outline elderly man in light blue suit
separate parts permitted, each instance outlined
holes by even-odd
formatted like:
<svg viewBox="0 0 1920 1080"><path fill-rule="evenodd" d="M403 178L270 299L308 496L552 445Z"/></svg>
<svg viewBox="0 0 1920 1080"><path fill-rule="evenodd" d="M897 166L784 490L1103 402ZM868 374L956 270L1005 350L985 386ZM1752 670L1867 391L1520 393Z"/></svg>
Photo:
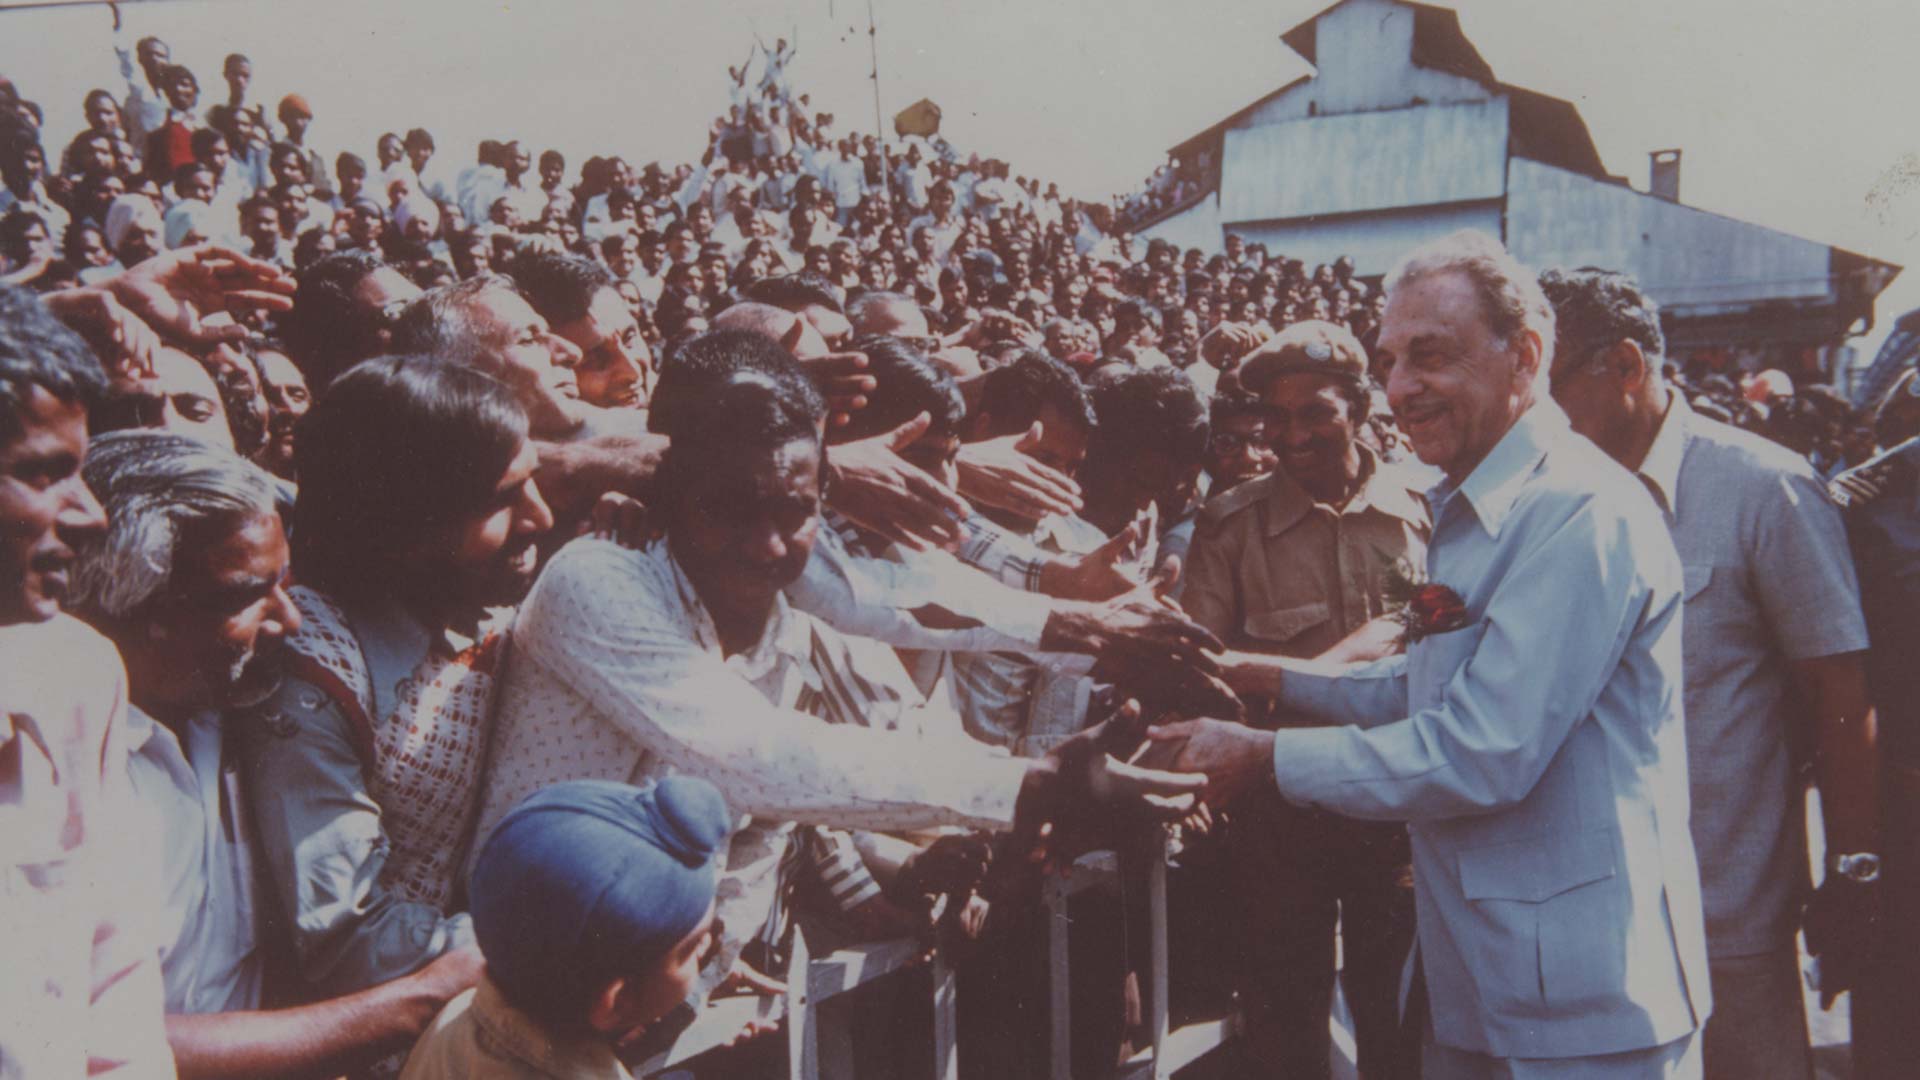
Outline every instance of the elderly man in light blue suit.
<svg viewBox="0 0 1920 1080"><path fill-rule="evenodd" d="M1414 252L1391 277L1377 356L1398 423L1420 457L1446 475L1428 495L1434 517L1426 580L1453 592L1438 621L1413 618L1405 654L1355 668L1237 655L1224 664L1235 687L1335 723L1266 733L1210 719L1167 726L1154 736L1177 751L1178 768L1208 773L1219 799L1252 783L1275 783L1286 798L1350 816L1409 821L1419 921L1417 953L1430 1007L1424 1063L1426 1078L1699 1077L1698 1033L1710 1006L1699 880L1690 836L1681 675L1682 572L1667 529L1645 488L1571 429L1546 389L1554 315L1531 274L1484 234L1459 233Z"/></svg>

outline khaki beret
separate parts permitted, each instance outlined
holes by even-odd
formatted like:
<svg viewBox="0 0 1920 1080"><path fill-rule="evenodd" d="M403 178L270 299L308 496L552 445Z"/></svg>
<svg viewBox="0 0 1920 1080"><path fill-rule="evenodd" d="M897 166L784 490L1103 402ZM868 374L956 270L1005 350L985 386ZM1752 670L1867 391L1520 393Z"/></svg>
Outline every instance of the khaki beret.
<svg viewBox="0 0 1920 1080"><path fill-rule="evenodd" d="M1258 394L1277 376L1292 374L1324 374L1364 381L1369 371L1367 355L1362 345L1345 326L1325 321L1310 320L1292 324L1245 356L1237 369L1242 388Z"/></svg>

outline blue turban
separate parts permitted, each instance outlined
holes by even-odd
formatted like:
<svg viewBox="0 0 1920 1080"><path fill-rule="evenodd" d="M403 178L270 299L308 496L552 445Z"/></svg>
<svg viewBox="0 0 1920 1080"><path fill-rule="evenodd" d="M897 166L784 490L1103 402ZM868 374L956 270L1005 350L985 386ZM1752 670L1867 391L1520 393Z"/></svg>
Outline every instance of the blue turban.
<svg viewBox="0 0 1920 1080"><path fill-rule="evenodd" d="M672 776L646 789L601 780L559 783L534 793L509 812L486 840L476 860L470 885L472 926L492 980L515 1007L550 1021L578 1021L590 997L609 977L640 974L699 927L715 897L718 855L733 824L719 791L706 780Z"/></svg>

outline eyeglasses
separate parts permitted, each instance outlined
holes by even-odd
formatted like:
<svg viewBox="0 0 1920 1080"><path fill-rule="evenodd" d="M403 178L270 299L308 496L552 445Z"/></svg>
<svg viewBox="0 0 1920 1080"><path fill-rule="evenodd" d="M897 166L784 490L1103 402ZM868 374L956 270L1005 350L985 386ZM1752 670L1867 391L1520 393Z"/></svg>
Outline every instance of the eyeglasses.
<svg viewBox="0 0 1920 1080"><path fill-rule="evenodd" d="M1249 448L1262 449L1269 447L1269 435L1263 430L1248 434L1224 432L1213 435L1210 442L1211 449L1214 454L1224 456L1239 453Z"/></svg>

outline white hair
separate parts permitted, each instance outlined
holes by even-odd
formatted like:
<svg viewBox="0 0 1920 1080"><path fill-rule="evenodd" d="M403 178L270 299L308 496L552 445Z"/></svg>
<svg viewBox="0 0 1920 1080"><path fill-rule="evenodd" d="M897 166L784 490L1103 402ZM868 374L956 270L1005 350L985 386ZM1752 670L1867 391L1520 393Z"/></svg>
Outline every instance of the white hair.
<svg viewBox="0 0 1920 1080"><path fill-rule="evenodd" d="M1523 332L1531 329L1539 335L1541 354L1536 380L1544 381L1551 366L1556 321L1554 309L1539 284L1538 275L1524 266L1494 237L1480 230L1461 230L1419 246L1400 261L1387 276L1384 289L1390 293L1408 282L1448 272L1459 272L1470 281L1480 299L1484 317L1498 336L1512 345Z"/></svg>
<svg viewBox="0 0 1920 1080"><path fill-rule="evenodd" d="M82 475L107 512L108 526L104 536L81 552L73 575L71 603L75 610L123 619L169 585L180 545L193 526L215 521L240 521L276 513L276 485L269 473L226 449L186 436L154 430L126 430L102 435L91 442Z"/></svg>

